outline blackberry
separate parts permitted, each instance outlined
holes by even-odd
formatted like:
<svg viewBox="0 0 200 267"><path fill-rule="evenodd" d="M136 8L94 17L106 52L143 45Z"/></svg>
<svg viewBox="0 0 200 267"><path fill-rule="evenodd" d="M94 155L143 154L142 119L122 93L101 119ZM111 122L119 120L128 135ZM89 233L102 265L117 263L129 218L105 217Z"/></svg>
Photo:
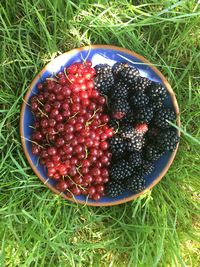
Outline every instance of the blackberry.
<svg viewBox="0 0 200 267"><path fill-rule="evenodd" d="M121 119L128 114L128 113L130 109L130 107L128 101L124 99L118 99L118 100L114 102L112 109L112 117L116 119Z"/></svg>
<svg viewBox="0 0 200 267"><path fill-rule="evenodd" d="M159 100L164 101L167 96L167 91L165 87L160 83L154 82L153 81L150 87L151 88L147 88L146 92L152 101L153 100Z"/></svg>
<svg viewBox="0 0 200 267"><path fill-rule="evenodd" d="M132 138L127 139L126 146L127 151L131 152L136 151L140 151L144 145L145 141L144 137L143 136L143 135L136 133L135 132L134 136L130 137Z"/></svg>
<svg viewBox="0 0 200 267"><path fill-rule="evenodd" d="M110 65L106 64L99 64L95 66L94 69L96 70L96 74L98 75L101 74L105 74L113 72L112 71L112 67Z"/></svg>
<svg viewBox="0 0 200 267"><path fill-rule="evenodd" d="M133 127L133 125L129 124L125 124L127 125L123 125L120 130L120 132L119 132L122 137L125 138L130 138L134 136L135 135L135 131Z"/></svg>
<svg viewBox="0 0 200 267"><path fill-rule="evenodd" d="M154 161L158 160L163 154L164 153L160 151L157 146L153 144L151 144L147 145L144 149L144 157L148 160L153 162Z"/></svg>
<svg viewBox="0 0 200 267"><path fill-rule="evenodd" d="M141 165L142 163L142 157L140 152L136 151L135 151L131 153L128 158L129 163L132 167L136 167Z"/></svg>
<svg viewBox="0 0 200 267"><path fill-rule="evenodd" d="M136 108L138 108L148 105L149 101L149 97L143 92L141 91L137 91L136 93L131 95L129 99L130 105Z"/></svg>
<svg viewBox="0 0 200 267"><path fill-rule="evenodd" d="M118 76L119 78L122 71L125 67L125 66L129 65L127 63L123 62L118 62L114 64L112 68L112 71L114 75L117 79Z"/></svg>
<svg viewBox="0 0 200 267"><path fill-rule="evenodd" d="M106 195L111 197L115 197L122 194L125 190L121 183L117 181L113 180L114 181L109 181L106 185L105 189L105 193Z"/></svg>
<svg viewBox="0 0 200 267"><path fill-rule="evenodd" d="M143 107L138 109L137 110L136 118L137 122L142 123L150 123L153 118L153 108L148 106L147 107Z"/></svg>
<svg viewBox="0 0 200 267"><path fill-rule="evenodd" d="M127 99L129 91L129 87L124 83L120 81L112 88L111 94L110 92L110 96L112 99L114 101L120 98Z"/></svg>
<svg viewBox="0 0 200 267"><path fill-rule="evenodd" d="M127 177L131 175L133 171L133 169L131 165L130 166L129 162L123 159L119 161L118 161L113 164L112 165L109 172L110 178L116 180L120 181L125 179Z"/></svg>
<svg viewBox="0 0 200 267"><path fill-rule="evenodd" d="M121 74L121 77L125 83L129 84L133 84L138 78L139 77L139 73L138 69L134 67L127 64L125 68L121 71L120 76Z"/></svg>
<svg viewBox="0 0 200 267"><path fill-rule="evenodd" d="M144 190L145 188L145 181L142 175L140 174L136 175L136 174L134 175L128 179L127 178L126 184L126 188L129 190L134 193L138 193Z"/></svg>
<svg viewBox="0 0 200 267"><path fill-rule="evenodd" d="M103 94L107 95L110 91L111 88L114 84L114 78L112 74L113 73L108 73L104 74L100 74L95 77L95 82L94 80L95 86L95 88L102 94Z"/></svg>
<svg viewBox="0 0 200 267"><path fill-rule="evenodd" d="M143 77L139 76L132 86L131 89L136 92L139 91L143 91L149 87L151 86L152 82L152 81L145 77Z"/></svg>
<svg viewBox="0 0 200 267"><path fill-rule="evenodd" d="M158 127L163 129L171 127L170 126L170 125L167 121L167 120L170 121L174 121L176 119L176 115L174 111L170 109L163 108L161 109L157 112L155 117L154 120L154 124Z"/></svg>
<svg viewBox="0 0 200 267"><path fill-rule="evenodd" d="M120 137L116 135L114 136L113 137L109 139L109 145L110 151L111 151L113 156L117 157L125 153L126 149L126 144L123 138Z"/></svg>
<svg viewBox="0 0 200 267"><path fill-rule="evenodd" d="M112 68L112 71L115 77L120 78L127 82L127 81L131 83L136 80L136 77L139 77L139 73L138 69L126 62L118 62L114 64Z"/></svg>
<svg viewBox="0 0 200 267"><path fill-rule="evenodd" d="M163 151L171 151L175 150L176 147L178 142L179 142L179 137L174 129L168 129L170 130L161 131L158 136L157 141L159 148Z"/></svg>
<svg viewBox="0 0 200 267"><path fill-rule="evenodd" d="M143 175L148 175L152 173L155 168L154 164L151 162L147 160L145 160L144 162L143 160L142 169L141 170Z"/></svg>
<svg viewBox="0 0 200 267"><path fill-rule="evenodd" d="M162 108L163 108L163 102L160 100L159 99L151 101L149 105L152 107L154 112L156 112Z"/></svg>

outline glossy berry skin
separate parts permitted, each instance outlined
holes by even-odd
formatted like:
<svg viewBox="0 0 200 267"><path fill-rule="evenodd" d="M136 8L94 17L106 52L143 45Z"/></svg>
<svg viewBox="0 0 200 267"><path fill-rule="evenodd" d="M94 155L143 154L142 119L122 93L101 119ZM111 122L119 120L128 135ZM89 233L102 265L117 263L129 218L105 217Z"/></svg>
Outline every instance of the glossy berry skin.
<svg viewBox="0 0 200 267"><path fill-rule="evenodd" d="M68 187L67 183L64 181L62 180L58 182L56 186L56 189L62 192L64 192Z"/></svg>
<svg viewBox="0 0 200 267"><path fill-rule="evenodd" d="M58 191L63 192L69 197L76 196L83 194L95 201L99 201L104 194L105 188L104 184L108 182L109 178L109 172L108 167L112 158L109 155L109 144L108 139L112 137L114 133L108 124L110 120L110 115L106 113L107 99L96 90L95 85L96 71L92 66L91 61L85 62L76 62L58 73L53 77L45 81L38 84L39 93L31 98L30 103L30 107L32 112L35 117L34 130L32 136L32 153L40 158L40 163L46 167L49 179L53 179L57 182L55 187ZM110 75L107 84L114 81L111 74L112 68L109 66Z"/></svg>

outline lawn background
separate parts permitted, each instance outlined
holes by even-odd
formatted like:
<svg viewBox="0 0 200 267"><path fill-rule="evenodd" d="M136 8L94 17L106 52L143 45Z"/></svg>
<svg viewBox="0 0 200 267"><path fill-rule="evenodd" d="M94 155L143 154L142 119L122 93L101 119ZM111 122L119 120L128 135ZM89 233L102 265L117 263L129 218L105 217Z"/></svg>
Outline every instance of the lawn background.
<svg viewBox="0 0 200 267"><path fill-rule="evenodd" d="M99 1L25 0L1 0L0 5L0 146L1 153L0 170L0 266L29 266L106 267L117 266L121 267L186 266L200 266L199 244L199 212L200 166L199 162L200 138L200 7L196 1L152 1ZM90 44L110 44L125 47L144 56L157 66L170 82L176 94L181 111L182 133L180 147L174 163L163 180L151 191L145 195L129 203L112 207L87 207L68 202L55 195L42 184L29 167L22 150L19 133L19 118L23 95L36 74L54 57L73 48Z"/></svg>

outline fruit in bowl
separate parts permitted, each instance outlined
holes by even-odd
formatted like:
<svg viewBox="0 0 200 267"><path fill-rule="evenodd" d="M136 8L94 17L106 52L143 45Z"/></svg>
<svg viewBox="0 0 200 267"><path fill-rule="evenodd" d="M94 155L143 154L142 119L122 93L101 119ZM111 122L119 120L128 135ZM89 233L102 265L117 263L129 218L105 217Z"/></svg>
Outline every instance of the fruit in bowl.
<svg viewBox="0 0 200 267"><path fill-rule="evenodd" d="M158 162L166 161L166 154L173 154L179 140L177 131L171 126L169 122L175 122L176 116L175 108L172 104L169 92L161 82L144 76L142 70L128 60L101 62L95 63L89 60L74 61L65 65L61 70L49 75L42 80L38 79L35 85L35 93L27 98L29 111L32 115L31 126L32 130L29 134L28 141L29 150L33 157L39 159L39 165L45 175L45 182L50 184L57 192L61 192L66 198L84 202L94 205L111 205L126 201L142 193L155 181L156 171L160 172Z"/></svg>

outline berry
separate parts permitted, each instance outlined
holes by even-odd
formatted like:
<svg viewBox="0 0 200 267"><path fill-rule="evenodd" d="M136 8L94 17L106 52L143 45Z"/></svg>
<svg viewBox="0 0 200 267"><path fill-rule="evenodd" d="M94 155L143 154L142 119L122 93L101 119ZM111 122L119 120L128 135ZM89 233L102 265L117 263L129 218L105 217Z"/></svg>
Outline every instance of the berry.
<svg viewBox="0 0 200 267"><path fill-rule="evenodd" d="M112 117L116 119L120 119L127 115L130 109L130 107L128 101L127 101L123 99L119 99L113 104L112 111Z"/></svg>
<svg viewBox="0 0 200 267"><path fill-rule="evenodd" d="M118 62L113 65L112 70L113 73L116 78L120 78L123 79L124 82L130 83L134 82L139 75L139 73L138 69L132 66L127 63L122 62Z"/></svg>
<svg viewBox="0 0 200 267"><path fill-rule="evenodd" d="M116 162L111 166L110 171L109 173L111 178L115 180L122 180L124 179L132 174L132 166L127 161L123 159L123 160Z"/></svg>
<svg viewBox="0 0 200 267"><path fill-rule="evenodd" d="M142 167L142 171L141 169L143 175L148 175L152 173L155 168L154 164L151 162L147 160L143 161Z"/></svg>
<svg viewBox="0 0 200 267"><path fill-rule="evenodd" d="M145 181L142 175L140 174L136 174L134 175L128 179L127 178L126 184L126 188L132 192L134 193L138 193L144 190L145 188Z"/></svg>
<svg viewBox="0 0 200 267"><path fill-rule="evenodd" d="M123 70L125 65L127 64L123 62L117 62L113 65L112 70L112 71L114 75L116 78L121 76L120 75L120 74L122 70Z"/></svg>
<svg viewBox="0 0 200 267"><path fill-rule="evenodd" d="M137 79L139 75L139 73L138 69L134 67L127 64L126 64L123 70L121 71L120 75L124 82L128 84L130 84L134 83Z"/></svg>
<svg viewBox="0 0 200 267"><path fill-rule="evenodd" d="M149 101L149 97L143 92L141 91L137 91L137 92L131 95L129 99L130 105L135 108L138 108L143 107L147 105L148 105Z"/></svg>
<svg viewBox="0 0 200 267"><path fill-rule="evenodd" d="M149 96L150 100L159 100L164 101L167 96L167 91L165 87L160 83L152 82L150 88L147 88L146 91L147 95Z"/></svg>
<svg viewBox="0 0 200 267"><path fill-rule="evenodd" d="M135 125L134 130L135 128L135 132L140 134L144 134L148 131L148 127L147 123L143 123Z"/></svg>
<svg viewBox="0 0 200 267"><path fill-rule="evenodd" d="M110 72L109 72L105 74L100 74L96 76L95 81L95 88L102 94L103 94L107 95L109 92L111 88L114 84L114 78L112 73Z"/></svg>
<svg viewBox="0 0 200 267"><path fill-rule="evenodd" d="M135 134L135 130L132 124L125 124L127 125L123 125L121 128L119 132L122 137L127 139L128 137L129 139L132 138Z"/></svg>
<svg viewBox="0 0 200 267"><path fill-rule="evenodd" d="M135 133L131 138L127 139L126 146L127 150L131 152L136 151L141 151L142 147L144 146L145 140L142 134Z"/></svg>
<svg viewBox="0 0 200 267"><path fill-rule="evenodd" d="M142 163L142 156L140 152L136 151L135 151L131 153L128 158L129 163L132 167L136 167L141 165Z"/></svg>
<svg viewBox="0 0 200 267"><path fill-rule="evenodd" d="M136 118L137 122L142 123L150 123L153 118L153 109L151 107L147 106L148 107L144 107L137 109Z"/></svg>
<svg viewBox="0 0 200 267"><path fill-rule="evenodd" d="M109 144L110 150L113 155L117 157L123 154L126 150L126 144L123 138L120 137L115 135L116 136L112 137L109 141Z"/></svg>
<svg viewBox="0 0 200 267"><path fill-rule="evenodd" d="M110 93L110 98L111 96L112 101L114 101L121 98L126 99L127 99L129 91L129 87L124 82L120 81L116 83L112 89Z"/></svg>
<svg viewBox="0 0 200 267"><path fill-rule="evenodd" d="M162 152L167 150L171 151L175 150L176 147L178 142L179 142L179 138L175 130L173 129L168 129L170 130L163 131L159 133L157 140L158 145Z"/></svg>
<svg viewBox="0 0 200 267"><path fill-rule="evenodd" d="M146 88L146 90L151 86L152 82L152 81L145 77L138 77L137 79L132 86L131 89L135 92L143 91L143 93Z"/></svg>
<svg viewBox="0 0 200 267"><path fill-rule="evenodd" d="M42 83L38 87L41 91L30 99L30 106L35 118L34 129L32 136L33 143L31 148L33 154L40 156L39 162L47 168L47 174L50 178L58 181L56 188L62 192L67 189L70 193L70 197L83 193L95 200L99 200L104 193L104 184L109 181L108 168L110 164L111 157L108 151L109 145L107 141L113 134L113 129L108 126L110 117L105 113L106 98L100 95L98 91L94 89L94 82L95 76L102 76L106 77L107 81L102 80L101 82L108 87L109 83L114 80L111 68L105 64L97 67L97 71L91 67L91 62L86 62L82 63L76 62L64 70L67 72L59 72L56 77L52 78L57 80L57 83L49 79ZM67 179L68 175L71 179ZM97 191L97 185L99 186Z"/></svg>
<svg viewBox="0 0 200 267"><path fill-rule="evenodd" d="M120 195L125 191L122 185L123 184L117 181L111 181L107 183L106 186L105 191L106 195L108 195L110 197L116 197Z"/></svg>
<svg viewBox="0 0 200 267"><path fill-rule="evenodd" d="M167 122L169 121L173 122L176 118L175 112L173 110L169 109L162 108L164 109L161 109L157 112L155 116L154 121L155 126L156 126L163 129L171 127L169 126L171 125Z"/></svg>
<svg viewBox="0 0 200 267"><path fill-rule="evenodd" d="M151 106L152 107L154 112L156 113L158 111L162 108L163 108L163 102L159 99L154 100L153 101L151 100L149 104L149 106Z"/></svg>
<svg viewBox="0 0 200 267"><path fill-rule="evenodd" d="M67 182L62 180L58 182L56 186L56 189L62 192L63 192L68 188L68 184L66 183Z"/></svg>
<svg viewBox="0 0 200 267"><path fill-rule="evenodd" d="M97 75L102 74L106 74L111 72L112 71L112 67L107 64L99 64L94 67L94 68L96 72Z"/></svg>
<svg viewBox="0 0 200 267"><path fill-rule="evenodd" d="M146 146L144 150L144 155L146 159L153 162L154 161L158 160L163 154L163 152L159 150L157 146L153 144L150 144Z"/></svg>

